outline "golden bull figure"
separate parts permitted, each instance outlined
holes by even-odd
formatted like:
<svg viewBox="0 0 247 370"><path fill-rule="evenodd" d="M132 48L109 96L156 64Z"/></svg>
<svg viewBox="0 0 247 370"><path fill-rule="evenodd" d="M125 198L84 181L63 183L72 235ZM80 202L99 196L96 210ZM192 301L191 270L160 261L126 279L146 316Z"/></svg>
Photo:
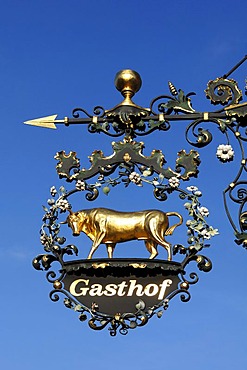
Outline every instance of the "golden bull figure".
<svg viewBox="0 0 247 370"><path fill-rule="evenodd" d="M172 260L171 244L164 239L164 236L171 235L176 227L182 224L183 220L181 215L176 212L169 212L165 213L158 210L149 210L134 212L121 212L104 208L94 208L96 209L82 210L75 212L69 211L70 213L64 223L68 225L72 230L74 236L78 236L83 231L93 242L90 252L87 258L90 260L100 244L105 244L107 248L108 257L112 259L114 249L117 243L134 240L144 240L147 249L150 253L150 260L158 256L157 245L163 246L168 251L168 260ZM175 216L179 218L179 222L170 227L169 226L168 216Z"/></svg>

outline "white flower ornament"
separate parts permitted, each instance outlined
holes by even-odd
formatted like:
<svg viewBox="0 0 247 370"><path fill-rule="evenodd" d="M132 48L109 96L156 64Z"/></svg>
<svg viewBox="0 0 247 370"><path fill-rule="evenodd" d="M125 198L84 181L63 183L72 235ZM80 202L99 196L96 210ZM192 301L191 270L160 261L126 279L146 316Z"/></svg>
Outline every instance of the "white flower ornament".
<svg viewBox="0 0 247 370"><path fill-rule="evenodd" d="M170 178L169 181L169 185L173 188L177 188L180 184L180 182L178 178L174 176Z"/></svg>
<svg viewBox="0 0 247 370"><path fill-rule="evenodd" d="M193 192L198 191L198 188L195 186L190 186L186 188L188 189L186 190Z"/></svg>
<svg viewBox="0 0 247 370"><path fill-rule="evenodd" d="M199 207L198 210L200 214L204 217L207 217L209 214L209 210L205 207Z"/></svg>
<svg viewBox="0 0 247 370"><path fill-rule="evenodd" d="M55 187L56 186L52 186L50 189L50 193L52 197L53 196L54 197L57 193L57 191Z"/></svg>
<svg viewBox="0 0 247 370"><path fill-rule="evenodd" d="M85 190L86 186L85 182L82 180L78 180L76 183L76 189L81 191Z"/></svg>
<svg viewBox="0 0 247 370"><path fill-rule="evenodd" d="M60 212L65 212L66 210L70 208L69 202L67 200L63 199L58 199L56 203L57 208L58 208L62 211Z"/></svg>
<svg viewBox="0 0 247 370"><path fill-rule="evenodd" d="M217 150L216 154L220 161L224 162L228 162L232 160L234 156L234 152L232 146L227 144L220 144L217 149Z"/></svg>
<svg viewBox="0 0 247 370"><path fill-rule="evenodd" d="M129 176L129 180L134 183L138 186L142 186L142 182L141 178L139 174L135 172L132 172Z"/></svg>

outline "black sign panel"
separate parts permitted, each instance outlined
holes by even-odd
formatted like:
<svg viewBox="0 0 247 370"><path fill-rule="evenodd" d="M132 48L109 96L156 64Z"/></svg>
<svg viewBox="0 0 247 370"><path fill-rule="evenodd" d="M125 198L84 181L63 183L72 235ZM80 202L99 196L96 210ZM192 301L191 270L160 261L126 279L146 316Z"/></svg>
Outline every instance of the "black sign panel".
<svg viewBox="0 0 247 370"><path fill-rule="evenodd" d="M125 259L104 260L96 261L93 262L88 260L82 261L76 261L72 263L65 263L66 274L63 279L64 288L74 298L80 303L90 308L96 306L100 312L110 315L120 314L137 311L136 305L141 299L145 304L146 308L154 306L165 299L168 295L176 290L181 280L178 275L182 272L181 265L175 262L142 260L137 259L133 260Z"/></svg>

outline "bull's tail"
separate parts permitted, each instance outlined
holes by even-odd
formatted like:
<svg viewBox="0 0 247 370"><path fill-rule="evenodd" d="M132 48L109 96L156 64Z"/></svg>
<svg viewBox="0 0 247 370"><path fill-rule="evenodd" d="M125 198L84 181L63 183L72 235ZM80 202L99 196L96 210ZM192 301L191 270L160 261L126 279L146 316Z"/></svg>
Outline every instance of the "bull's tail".
<svg viewBox="0 0 247 370"><path fill-rule="evenodd" d="M168 235L172 235L174 230L177 226L180 226L183 222L183 218L179 213L175 212L166 212L166 214L168 217L171 216L175 216L179 218L179 222L173 225L166 230L165 233L166 237Z"/></svg>

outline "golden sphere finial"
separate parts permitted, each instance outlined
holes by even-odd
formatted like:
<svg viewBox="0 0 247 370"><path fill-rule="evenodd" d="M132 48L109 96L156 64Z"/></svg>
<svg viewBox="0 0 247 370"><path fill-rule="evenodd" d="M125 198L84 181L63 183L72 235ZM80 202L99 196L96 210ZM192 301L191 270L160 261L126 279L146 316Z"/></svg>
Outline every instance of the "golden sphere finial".
<svg viewBox="0 0 247 370"><path fill-rule="evenodd" d="M137 92L138 92L141 87L142 83L141 77L140 77L139 73L136 72L130 69L124 69L126 70L122 70L117 73L114 82L116 87L118 91L120 91L123 96L126 96L126 94L131 94L130 98L131 97Z"/></svg>

